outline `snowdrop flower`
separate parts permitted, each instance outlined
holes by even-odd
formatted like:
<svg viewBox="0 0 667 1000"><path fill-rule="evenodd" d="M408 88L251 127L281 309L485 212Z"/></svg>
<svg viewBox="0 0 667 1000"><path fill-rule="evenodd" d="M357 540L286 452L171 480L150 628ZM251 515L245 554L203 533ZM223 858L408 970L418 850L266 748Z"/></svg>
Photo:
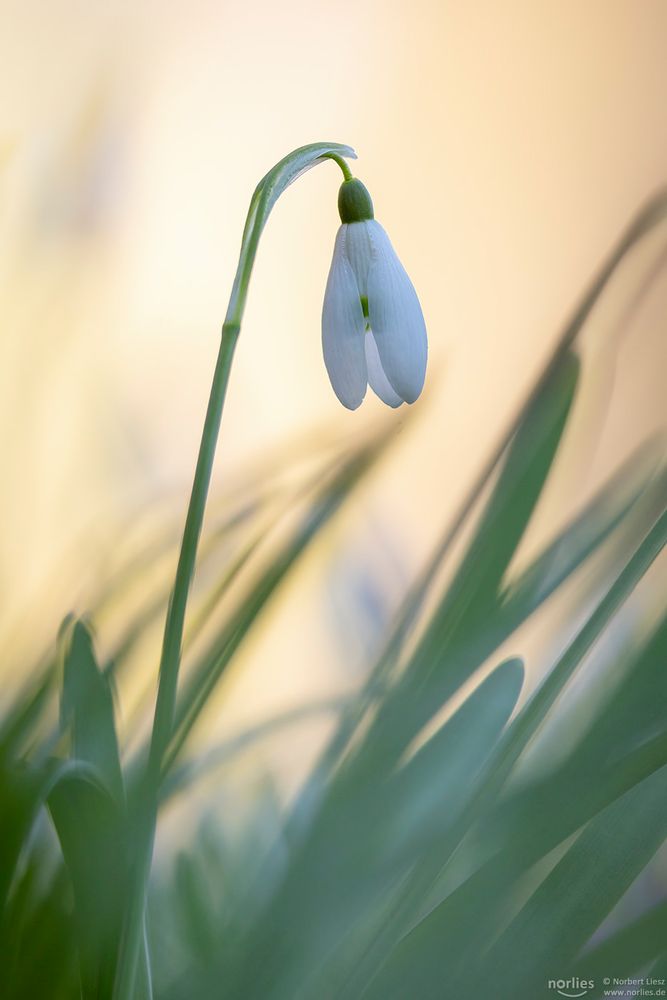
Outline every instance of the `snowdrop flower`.
<svg viewBox="0 0 667 1000"><path fill-rule="evenodd" d="M332 262L324 298L322 317L322 336L324 360L334 392L345 407L355 409L362 403L368 383L379 398L392 407L414 402L422 391L427 363L427 335L420 303L411 281L399 260L384 229L374 218L372 201L366 187L357 178L343 181L337 202L342 223L337 233Z"/></svg>

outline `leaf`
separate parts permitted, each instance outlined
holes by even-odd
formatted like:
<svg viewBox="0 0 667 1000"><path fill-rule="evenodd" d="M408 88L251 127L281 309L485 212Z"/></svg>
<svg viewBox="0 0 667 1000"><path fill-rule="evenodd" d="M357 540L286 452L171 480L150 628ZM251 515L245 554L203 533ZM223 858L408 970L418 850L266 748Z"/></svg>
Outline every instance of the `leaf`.
<svg viewBox="0 0 667 1000"><path fill-rule="evenodd" d="M350 937L357 953L379 901L410 868L426 841L438 838L446 825L453 823L474 786L474 778L488 758L520 695L524 669L518 660L501 664L391 781L373 788L342 788L321 817L302 854L292 859L291 870L247 945L250 953L266 955L261 970L243 961L228 985L229 996L249 998L270 995L295 998L320 995L319 982L308 978L326 960L326 970L339 969L338 950L348 951ZM341 985L347 995L358 996L357 976ZM371 953L358 971L359 982L366 979L374 957Z"/></svg>
<svg viewBox="0 0 667 1000"><path fill-rule="evenodd" d="M67 620L61 631L61 654L63 662L63 687L61 703L61 723L63 727L71 725L73 757L90 764L99 771L106 786L120 803L123 799L123 785L115 727L113 699L108 678L100 671L94 653L91 633L86 624L75 620Z"/></svg>
<svg viewBox="0 0 667 1000"><path fill-rule="evenodd" d="M380 864L397 866L417 864L425 853L447 835L465 809L519 698L524 678L523 663L513 658L500 665L478 686L457 711L388 782L376 818L360 805L355 842L368 834L368 827L379 830L378 840L370 839L372 856L368 863L369 870ZM422 903L421 883L416 887L408 880L372 943L365 951L345 986L345 995L360 996L388 953L404 931L406 916ZM344 916L354 935L356 926L351 913ZM322 865L331 864L330 853L320 861ZM359 799L366 797L369 791L359 789Z"/></svg>
<svg viewBox="0 0 667 1000"><path fill-rule="evenodd" d="M71 767L55 784L48 797L48 804L74 892L76 925L80 963L82 996L86 999L111 996L124 902L128 891L128 861L124 814L104 783L103 776L89 764L73 762Z"/></svg>
<svg viewBox="0 0 667 1000"><path fill-rule="evenodd" d="M407 667L409 684L413 677L434 671L434 651L456 645L457 638L474 628L489 612L495 603L501 582L528 524L545 484L559 445L573 401L579 375L579 362L575 355L567 354L526 413L509 448L497 482L459 568L418 650Z"/></svg>
<svg viewBox="0 0 667 1000"><path fill-rule="evenodd" d="M36 766L23 762L15 762L0 759L0 814L2 818L2 835L0 839L0 914L5 914L8 896L20 854L28 838L37 814L47 795L58 772L59 765ZM2 926L0 922L0 937L2 937Z"/></svg>
<svg viewBox="0 0 667 1000"><path fill-rule="evenodd" d="M659 983L661 982L663 986L667 983L667 951L663 951L661 955L654 964L650 967L650 975L656 979Z"/></svg>
<svg viewBox="0 0 667 1000"><path fill-rule="evenodd" d="M601 923L653 856L667 836L667 768L662 768L601 813L590 823L491 949L482 963L481 975L463 988L459 997L493 995L499 1000L537 993L547 978L560 978ZM517 964L516 955L522 955L522 961Z"/></svg>
<svg viewBox="0 0 667 1000"><path fill-rule="evenodd" d="M176 857L175 868L175 891L181 911L180 930L190 949L202 963L208 963L220 948L218 937L217 916L212 905L213 901L204 874L189 855L182 852Z"/></svg>
<svg viewBox="0 0 667 1000"><path fill-rule="evenodd" d="M81 621L68 619L61 630L60 644L63 667L63 689L61 701L61 726L71 728L73 766L54 785L48 797L50 811L73 887L83 998L111 997L124 905L129 886L129 861L123 780L115 728L113 699L109 679L97 666L90 629Z"/></svg>
<svg viewBox="0 0 667 1000"><path fill-rule="evenodd" d="M600 545L637 505L638 500L650 492L657 498L664 497L667 491L667 468L665 464L665 441L659 436L645 442L618 468L594 497L518 576L508 581L502 591L500 615L521 623L548 598Z"/></svg>
<svg viewBox="0 0 667 1000"><path fill-rule="evenodd" d="M581 767L585 760L599 767L606 763L613 767L623 758L666 731L665 708L667 701L667 614L665 614L648 639L627 664L623 678L591 726L573 756L572 767Z"/></svg>
<svg viewBox="0 0 667 1000"><path fill-rule="evenodd" d="M536 780L533 786L501 803L500 808L480 820L477 840L473 846L474 856L490 857L433 911L426 920L431 926L430 939L439 941L438 956L453 977L475 961L499 923L516 889L532 867L601 811L645 779L667 765L667 731L649 740L621 759L612 754L604 760L596 754L590 758L584 748L554 775ZM654 636L640 653L639 662L643 662L660 648ZM664 660L656 655L655 664L664 667ZM632 687L634 673L631 669L627 686Z"/></svg>
<svg viewBox="0 0 667 1000"><path fill-rule="evenodd" d="M653 907L636 920L611 935L584 954L575 967L575 974L581 979L592 979L597 987L588 992L591 997L602 997L604 988L603 981L605 977L628 978L639 973L653 960L663 952L667 938L667 901Z"/></svg>
<svg viewBox="0 0 667 1000"><path fill-rule="evenodd" d="M415 876L414 894L418 897L426 891L472 826L488 811L514 766L585 654L662 549L667 539L667 512L656 523L588 620L555 665L550 674L500 739L488 772L476 788L469 807L451 834L445 838L437 854L425 859ZM453 974L457 953L471 943L470 936L462 942L456 931L457 926L470 927L468 921L479 915L483 936L485 927L484 900L494 900L494 895L505 882L502 865L492 870L491 878L473 881L472 891L467 886L432 910L401 943L372 988L371 997L390 996L400 996L400 988L406 989L408 969L424 969L424 999L428 998L427 984ZM480 948L486 940L471 936ZM653 779L651 774L639 787L643 787ZM451 928L453 944L447 938Z"/></svg>
<svg viewBox="0 0 667 1000"><path fill-rule="evenodd" d="M475 626L495 603L502 582L542 493L558 450L573 403L580 376L580 361L574 353L564 355L551 377L527 411L509 448L492 495L459 570L449 590L441 612L443 619L454 614L460 616L456 627L459 632L466 632Z"/></svg>
<svg viewBox="0 0 667 1000"><path fill-rule="evenodd" d="M85 845L85 855L93 854L97 845L86 840L87 825L83 816L71 810L63 790L69 788L72 782L85 781L89 783L98 781L96 773L89 765L70 761L59 761L51 759L40 765L15 764L13 773L9 777L5 771L5 782L1 792L3 836L0 840L0 875L3 881L2 904L2 916L0 920L0 955L5 963L17 948L14 922L21 911L21 901L17 895L20 891L21 883L9 897L10 884L16 883L19 858L27 853L31 833L42 805L47 802L51 809L64 805L63 824L67 828L73 827ZM103 870L100 880L91 879L87 892L94 898L99 890L103 892L107 871ZM46 918L46 911L50 906L57 907L58 902L47 897L40 902L45 911L43 917L33 913L27 919L37 923ZM97 863L104 869L105 859L104 855L97 857ZM56 932L52 930L45 933L52 939L57 939ZM37 951L37 942L33 940L33 946ZM89 932L84 927L84 936Z"/></svg>
<svg viewBox="0 0 667 1000"><path fill-rule="evenodd" d="M667 678L664 667L667 660L667 616L629 660L623 679L608 702L603 705L591 722L585 736L569 757L552 773L543 776L504 800L486 821L481 836L481 851L509 849L527 863L538 859L635 783L667 763L667 727L664 716L664 706L667 701Z"/></svg>
<svg viewBox="0 0 667 1000"><path fill-rule="evenodd" d="M12 899L7 942L3 941L2 954L2 1000L30 1000L47 996L51 1000L69 1000L80 995L79 980L70 912L71 904L68 894L64 869L60 866L52 873L45 873L43 853L35 849L22 872Z"/></svg>
<svg viewBox="0 0 667 1000"><path fill-rule="evenodd" d="M486 620L493 612L500 584L540 496L557 450L573 400L579 374L579 361L573 354L567 354L554 370L552 377L527 411L510 446L495 487L458 570L395 687L383 702L358 754L366 756L365 768L375 769L380 759L390 766L430 718L465 681L482 661L477 653L478 641L474 643L474 656L461 655L461 644L469 644L468 637L486 629Z"/></svg>
<svg viewBox="0 0 667 1000"><path fill-rule="evenodd" d="M573 674L596 640L660 553L667 541L667 509L658 519L582 628L557 662L544 682L519 715L508 732L506 741L500 752L498 768L499 774L506 775L530 741Z"/></svg>
<svg viewBox="0 0 667 1000"><path fill-rule="evenodd" d="M382 824L382 834L388 850L406 852L410 858L418 857L423 849L443 836L461 812L482 769L516 706L523 685L524 673L522 661L511 659L497 667L470 695L463 704L394 776L389 779L385 795L387 815Z"/></svg>
<svg viewBox="0 0 667 1000"><path fill-rule="evenodd" d="M407 995L419 996L421 1000L463 1000L484 995L499 1000L538 995L548 978L561 978L571 970L577 954L659 847L667 834L667 768L663 768L621 797L593 820L484 957L481 953L488 944L488 936L470 947L464 936L465 949L460 963L452 963L443 909L437 920L432 916L421 922L402 942L366 995L364 1000L397 1000ZM452 919L461 919L469 930L475 914L484 918L484 898L494 901L492 886L487 885L486 893L471 898L465 910L460 904L450 906Z"/></svg>
<svg viewBox="0 0 667 1000"><path fill-rule="evenodd" d="M562 691L604 629L662 550L667 540L667 510L658 519L584 625L558 660L542 684L514 720L500 742L494 767L483 787L479 791L474 810L478 816L497 794L517 761L533 738Z"/></svg>
<svg viewBox="0 0 667 1000"><path fill-rule="evenodd" d="M664 466L664 443L661 438L647 442L634 452L576 517L570 521L532 562L519 577L507 583L500 596L500 604L481 628L475 630L468 647L455 650L455 656L468 664L467 670L472 672L572 575L591 554L596 551L649 491L658 498L663 495L667 476ZM293 810L292 826L302 827L340 759L367 711L387 688L387 677L398 653L403 636L413 622L430 583L435 566L433 561L407 599L391 638L364 687L343 713L337 730L301 793ZM438 678L421 695L424 705L415 707L415 718L425 718L443 701L450 684L446 675L443 679L444 692L439 689ZM414 721L409 724L413 730L418 723Z"/></svg>

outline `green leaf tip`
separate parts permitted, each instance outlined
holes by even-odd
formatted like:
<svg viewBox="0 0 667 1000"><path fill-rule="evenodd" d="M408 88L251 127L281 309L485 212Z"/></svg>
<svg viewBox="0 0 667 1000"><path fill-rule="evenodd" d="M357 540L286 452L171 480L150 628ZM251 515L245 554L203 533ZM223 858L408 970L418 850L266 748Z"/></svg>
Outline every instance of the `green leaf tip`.
<svg viewBox="0 0 667 1000"><path fill-rule="evenodd" d="M123 785L115 726L113 697L108 678L100 670L95 653L91 629L86 621L70 617L60 632L62 668L61 725L63 729L71 727L72 753L74 757L99 769L109 790L120 802L123 798Z"/></svg>

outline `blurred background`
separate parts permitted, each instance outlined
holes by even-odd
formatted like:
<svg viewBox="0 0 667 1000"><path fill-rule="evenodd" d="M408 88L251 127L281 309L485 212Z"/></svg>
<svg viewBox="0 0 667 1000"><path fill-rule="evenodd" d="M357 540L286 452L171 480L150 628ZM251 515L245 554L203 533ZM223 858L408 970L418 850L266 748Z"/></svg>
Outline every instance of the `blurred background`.
<svg viewBox="0 0 667 1000"><path fill-rule="evenodd" d="M184 514L219 335L250 195L258 179L290 149L318 139L350 143L360 155L356 167L420 295L431 340L427 391L415 407L390 414L371 394L357 413L343 411L330 389L321 356L319 315L335 233L339 172L332 163L309 173L280 200L263 237L230 387L218 455L214 501L279 448L284 460L322 440L352 441L377 420L405 423L405 432L347 514L303 563L243 655L254 664L235 684L230 707L235 723L350 681L378 631L541 367L579 293L639 204L667 178L665 123L667 5L661 0L450 2L439 0L335 0L139 2L1 0L0 235L0 450L0 631L9 686L25 656L50 642L65 611L85 612L114 555L152 516L179 519ZM549 533L664 416L666 281L657 281L637 300L641 269L632 260L590 326L583 345L586 375L572 436L532 532Z"/></svg>

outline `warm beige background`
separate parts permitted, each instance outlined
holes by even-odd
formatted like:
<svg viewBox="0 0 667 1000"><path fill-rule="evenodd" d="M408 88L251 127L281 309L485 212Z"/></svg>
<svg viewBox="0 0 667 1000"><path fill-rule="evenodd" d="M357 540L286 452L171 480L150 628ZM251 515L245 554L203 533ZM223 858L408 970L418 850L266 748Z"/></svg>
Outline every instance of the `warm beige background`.
<svg viewBox="0 0 667 1000"><path fill-rule="evenodd" d="M0 380L0 587L3 623L31 621L37 600L50 626L72 603L85 608L84 576L98 547L113 545L118 516L144 498L186 497L215 351L249 196L258 178L289 149L320 138L348 142L359 150L358 168L422 298L432 343L429 390L419 405L423 414L359 508L349 532L330 539L330 546L356 545L371 523L392 539L393 556L409 573L418 563L544 356L581 288L640 201L667 178L665 127L667 4L662 0L547 0L258 2L79 0L2 0L0 172L1 305ZM326 164L302 179L280 202L263 238L225 416L217 475L302 429L323 424L349 437L384 408L372 397L356 415L342 411L329 388L320 353L319 312L336 226L337 169ZM604 468L665 417L665 282L645 304L623 341L599 465ZM272 639L273 658L295 641L325 658L317 632L323 616L292 595L281 607L283 627ZM612 321L602 316L587 382L592 402L609 400L612 356L599 350ZM586 487L590 457L567 469L553 509L576 505ZM322 583L307 591L316 610L322 601ZM311 560L302 573L321 581L320 567Z"/></svg>

